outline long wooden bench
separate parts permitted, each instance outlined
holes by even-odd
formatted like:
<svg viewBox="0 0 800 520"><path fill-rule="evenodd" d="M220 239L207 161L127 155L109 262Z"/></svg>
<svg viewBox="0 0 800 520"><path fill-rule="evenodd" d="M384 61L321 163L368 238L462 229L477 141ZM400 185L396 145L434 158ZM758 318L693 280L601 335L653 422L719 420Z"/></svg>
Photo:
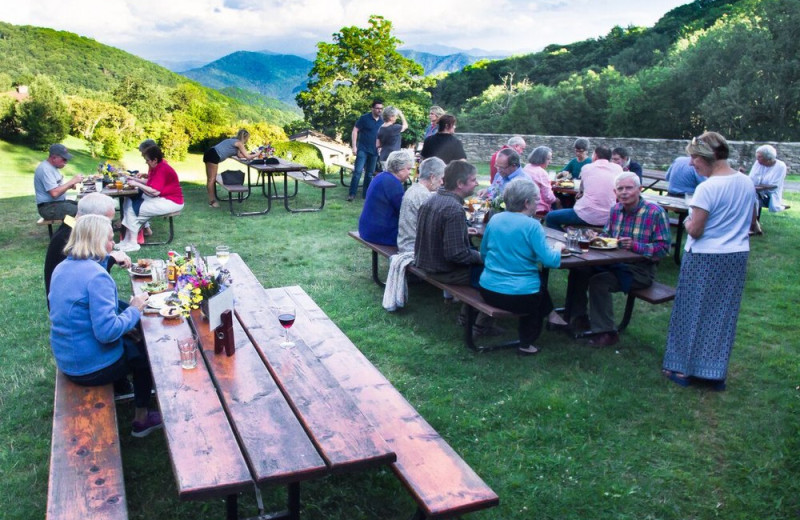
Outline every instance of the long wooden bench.
<svg viewBox="0 0 800 520"><path fill-rule="evenodd" d="M421 280L426 282L438 288L448 292L468 307L467 322L465 329L465 344L471 349L482 352L507 348L517 348L520 342L516 341L488 346L480 346L475 344L472 332L479 311L493 318L504 318L519 317L519 315L491 306L484 301L479 291L473 287L464 285L455 285L443 283L429 276L422 269L410 264L406 269L407 273L411 273ZM379 278L378 271L379 255L387 259L398 252L396 247L371 243L361 238L358 231L351 231L347 234L372 251L372 279L380 286L386 285Z"/></svg>
<svg viewBox="0 0 800 520"><path fill-rule="evenodd" d="M327 181L319 177L319 170L308 170L304 171L291 171L285 173L284 182L284 195L283 199L286 210L293 213L304 212L315 212L323 209L326 201L326 189L338 187L335 183ZM302 182L308 185L321 190L321 202L319 207L314 207L295 209L291 208L289 204L289 199L291 198L288 194L288 178L292 178L295 182L295 195L297 192L297 183Z"/></svg>
<svg viewBox="0 0 800 520"><path fill-rule="evenodd" d="M676 289L670 286L654 281L651 286L641 289L637 289L631 290L628 294L624 314L622 320L617 328L618 332L622 332L629 324L636 299L640 299L651 304L659 304L674 300L676 293Z"/></svg>
<svg viewBox="0 0 800 520"><path fill-rule="evenodd" d="M52 238L53 234L53 225L58 225L62 224L63 220L57 219L48 220L41 217L37 220L36 225L39 226L47 225L49 237Z"/></svg>
<svg viewBox="0 0 800 520"><path fill-rule="evenodd" d="M176 212L157 216L152 218L164 218L168 220L168 227L169 231L166 239L162 241L146 241L141 245L146 246L163 245L171 243L174 237L174 224L173 219L181 215L180 211Z"/></svg>
<svg viewBox="0 0 800 520"><path fill-rule="evenodd" d="M47 508L47 520L101 519L106 520L120 520L128 518L113 386L84 387L71 382L58 370L55 379L55 391Z"/></svg>
<svg viewBox="0 0 800 520"><path fill-rule="evenodd" d="M499 505L499 497L363 354L300 287L265 289L268 295L277 300L285 297L284 290L314 325L305 329L303 339L329 373L347 390L362 413L368 418L396 455L396 461L391 465L393 472L418 505L414 520L451 518Z"/></svg>

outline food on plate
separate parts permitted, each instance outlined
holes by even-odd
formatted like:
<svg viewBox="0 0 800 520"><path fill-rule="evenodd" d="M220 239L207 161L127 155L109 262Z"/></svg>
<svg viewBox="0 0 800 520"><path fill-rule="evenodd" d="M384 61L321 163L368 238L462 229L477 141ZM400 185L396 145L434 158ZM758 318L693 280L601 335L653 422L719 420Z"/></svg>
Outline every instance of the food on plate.
<svg viewBox="0 0 800 520"><path fill-rule="evenodd" d="M168 283L164 281L160 281L158 282L150 282L143 284L142 289L147 292L151 294L159 293L166 291L168 287Z"/></svg>
<svg viewBox="0 0 800 520"><path fill-rule="evenodd" d="M181 315L181 309L174 306L168 305L163 307L159 310L159 314L163 317L167 319L178 319Z"/></svg>
<svg viewBox="0 0 800 520"><path fill-rule="evenodd" d="M561 257L566 257L571 256L572 253L567 249L562 249L561 252Z"/></svg>
<svg viewBox="0 0 800 520"><path fill-rule="evenodd" d="M618 245L618 239L614 238L604 237L596 237L590 241L590 246L601 248L610 249L616 248Z"/></svg>
<svg viewBox="0 0 800 520"><path fill-rule="evenodd" d="M137 260L137 266L142 267L150 267L152 263L153 260L148 258L141 258Z"/></svg>

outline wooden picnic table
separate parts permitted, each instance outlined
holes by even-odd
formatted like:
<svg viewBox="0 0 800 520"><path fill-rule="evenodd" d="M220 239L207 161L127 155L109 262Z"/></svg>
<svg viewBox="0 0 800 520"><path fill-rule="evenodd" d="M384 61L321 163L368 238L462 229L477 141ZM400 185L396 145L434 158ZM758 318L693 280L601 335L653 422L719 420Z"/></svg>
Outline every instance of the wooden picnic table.
<svg viewBox="0 0 800 520"><path fill-rule="evenodd" d="M661 193L668 190L668 184L666 181L666 171L650 169L643 169L642 174L642 186L643 190L652 190Z"/></svg>
<svg viewBox="0 0 800 520"><path fill-rule="evenodd" d="M232 254L228 267L239 282L235 285L236 307L234 326L236 353L232 357L214 354L213 332L198 314L191 321L198 337L201 356L195 369L182 370L175 340L193 333L187 320L166 320L157 315L144 315L141 321L179 497L183 500L226 497L229 520L238 517L237 497L240 492L254 489L260 495L258 485L288 485L287 511L276 518L299 518L300 482L337 472L363 470L395 462L396 455L355 404L349 394L319 361L300 338L290 350L279 346L283 330L272 309L278 305L263 289L238 255ZM299 312L294 329L302 331L309 317ZM147 278L133 279L134 291L138 293Z"/></svg>

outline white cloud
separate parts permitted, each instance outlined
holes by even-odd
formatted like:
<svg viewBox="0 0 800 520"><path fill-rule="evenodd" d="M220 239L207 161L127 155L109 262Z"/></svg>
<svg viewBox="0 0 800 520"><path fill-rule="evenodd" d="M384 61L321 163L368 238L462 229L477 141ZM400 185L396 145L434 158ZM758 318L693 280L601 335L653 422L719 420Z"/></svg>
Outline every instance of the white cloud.
<svg viewBox="0 0 800 520"><path fill-rule="evenodd" d="M470 0L168 0L39 0L32 2L0 0L0 4L10 4L0 11L0 18L10 23L35 25L70 31L125 50L149 59L188 59L211 60L237 50L270 50L301 53L312 52L316 41L331 41L331 35L344 26L365 26L371 13L381 15L392 21L395 35L408 46L437 44L466 49L475 48L521 52L532 52L552 43L566 43L606 34L613 25L651 25L666 12L683 2L679 0L611 0L600 4L585 0L498 0L494 2Z"/></svg>

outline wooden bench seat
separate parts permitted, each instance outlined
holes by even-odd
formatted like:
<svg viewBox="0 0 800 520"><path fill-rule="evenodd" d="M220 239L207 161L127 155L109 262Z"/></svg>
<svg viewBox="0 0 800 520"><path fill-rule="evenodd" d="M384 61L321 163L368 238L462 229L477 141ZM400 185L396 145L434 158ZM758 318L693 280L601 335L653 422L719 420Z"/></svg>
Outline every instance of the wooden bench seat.
<svg viewBox="0 0 800 520"><path fill-rule="evenodd" d="M59 225L63 223L63 220L57 219L48 220L41 217L37 220L36 225L39 226L47 225L49 237L52 238L53 234L53 225Z"/></svg>
<svg viewBox="0 0 800 520"><path fill-rule="evenodd" d="M659 304L674 300L676 293L676 289L670 286L654 281L651 286L641 289L637 289L631 290L628 294L623 318L617 328L618 332L622 332L629 324L636 298L651 304Z"/></svg>
<svg viewBox="0 0 800 520"><path fill-rule="evenodd" d="M215 198L219 200L220 198L217 192L217 186L221 187L226 190L228 196L227 198L231 215L236 216L243 216L243 213L236 213L233 208L234 194L236 197L236 202L241 203L245 201L250 196L250 188L242 184L226 184L223 182L222 175L218 174L216 178L215 189Z"/></svg>
<svg viewBox="0 0 800 520"><path fill-rule="evenodd" d="M181 211L171 213L157 216L152 218L164 218L168 220L168 235L166 239L161 241L146 241L141 245L145 246L162 245L171 243L174 237L174 224L173 219L181 215Z"/></svg>
<svg viewBox="0 0 800 520"><path fill-rule="evenodd" d="M323 209L326 201L326 190L330 188L334 188L338 187L335 183L327 181L319 177L319 170L308 170L306 171L290 171L285 173L284 182L284 202L286 210L293 213L304 212L315 212ZM302 182L308 185L321 190L321 202L318 207L314 207L295 209L291 208L289 204L288 186L287 185L289 177L295 181L295 195L297 192L297 183Z"/></svg>
<svg viewBox="0 0 800 520"><path fill-rule="evenodd" d="M289 292L293 300L306 316L313 321L314 326L306 329L303 339L330 374L347 390L362 413L368 418L396 455L397 459L391 466L394 473L418 505L414 520L450 518L496 506L499 502L498 496L424 418L342 332L301 288L266 289L266 294L277 299L283 297L282 291Z"/></svg>
<svg viewBox="0 0 800 520"><path fill-rule="evenodd" d="M113 386L84 387L71 382L58 370L55 379L55 391L47 508L47 520L97 519L112 520L128 518Z"/></svg>
<svg viewBox="0 0 800 520"><path fill-rule="evenodd" d="M479 346L475 344L472 334L472 328L476 322L478 312L482 312L493 318L503 318L518 317L519 315L491 306L484 301L479 291L473 287L464 285L455 285L443 283L429 276L422 270L410 264L405 271L442 290L447 291L460 301L468 306L467 323L465 329L465 343L471 349L483 352L505 348L516 348L520 343L516 341L490 346ZM397 247L371 243L361 238L358 231L351 231L347 234L363 245L372 250L372 278L380 287L385 285L378 276L378 255L388 258L397 253Z"/></svg>

